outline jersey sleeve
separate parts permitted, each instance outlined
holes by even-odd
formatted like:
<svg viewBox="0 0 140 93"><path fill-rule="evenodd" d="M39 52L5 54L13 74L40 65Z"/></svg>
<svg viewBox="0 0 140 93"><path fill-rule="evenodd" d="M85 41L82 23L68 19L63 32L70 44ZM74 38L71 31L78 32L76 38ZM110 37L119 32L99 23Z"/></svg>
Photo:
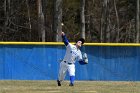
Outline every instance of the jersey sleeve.
<svg viewBox="0 0 140 93"><path fill-rule="evenodd" d="M63 37L62 35L62 39L66 47L69 43L69 42L65 34Z"/></svg>

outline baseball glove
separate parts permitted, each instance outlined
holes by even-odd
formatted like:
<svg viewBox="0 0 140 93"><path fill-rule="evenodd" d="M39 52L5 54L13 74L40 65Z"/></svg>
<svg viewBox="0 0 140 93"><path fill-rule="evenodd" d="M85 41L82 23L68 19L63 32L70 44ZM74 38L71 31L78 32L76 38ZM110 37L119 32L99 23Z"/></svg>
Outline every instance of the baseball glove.
<svg viewBox="0 0 140 93"><path fill-rule="evenodd" d="M88 64L88 58L86 53L83 53L82 58L83 56L83 60L85 64Z"/></svg>

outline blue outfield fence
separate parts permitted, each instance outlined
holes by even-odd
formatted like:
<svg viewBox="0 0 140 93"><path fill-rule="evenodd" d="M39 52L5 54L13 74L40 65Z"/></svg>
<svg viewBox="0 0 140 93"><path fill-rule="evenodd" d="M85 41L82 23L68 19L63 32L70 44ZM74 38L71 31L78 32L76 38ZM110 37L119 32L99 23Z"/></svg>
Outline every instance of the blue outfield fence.
<svg viewBox="0 0 140 93"><path fill-rule="evenodd" d="M56 80L58 75L59 64L59 60L63 58L65 54L65 46L63 45L14 45L8 44L10 45L2 45L4 44L0 45L0 79L3 80L52 80ZM85 65L80 65L77 61L76 64L76 80L100 80L121 81L139 81L140 79L139 70L140 72L140 47L138 46L84 46L84 49L82 46L81 50L86 52L88 55L89 60L89 64ZM66 79L69 79L68 75L67 77L66 75Z"/></svg>

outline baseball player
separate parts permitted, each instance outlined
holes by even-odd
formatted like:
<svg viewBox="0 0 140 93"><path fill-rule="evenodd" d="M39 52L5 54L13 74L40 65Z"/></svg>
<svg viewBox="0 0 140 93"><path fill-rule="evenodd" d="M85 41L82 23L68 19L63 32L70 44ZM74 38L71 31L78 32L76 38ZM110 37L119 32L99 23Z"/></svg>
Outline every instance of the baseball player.
<svg viewBox="0 0 140 93"><path fill-rule="evenodd" d="M61 33L63 41L66 47L66 53L63 60L61 61L59 71L58 78L57 82L58 86L61 86L61 83L64 79L67 71L68 71L70 78L70 82L69 86L74 86L75 74L75 61L79 61L79 63L83 65L83 64L87 64L88 63L88 59L86 53L84 53L83 57L82 54L80 50L80 48L84 43L85 40L82 38L77 41L76 44L72 45L73 44L69 43L68 38L67 40L66 36L64 32Z"/></svg>

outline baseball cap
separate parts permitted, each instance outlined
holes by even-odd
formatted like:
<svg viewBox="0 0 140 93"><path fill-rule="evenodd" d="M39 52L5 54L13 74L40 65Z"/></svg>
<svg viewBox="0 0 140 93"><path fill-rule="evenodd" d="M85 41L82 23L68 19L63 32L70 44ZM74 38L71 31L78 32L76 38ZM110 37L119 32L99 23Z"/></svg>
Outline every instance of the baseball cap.
<svg viewBox="0 0 140 93"><path fill-rule="evenodd" d="M85 39L83 38L81 38L77 40L76 43L79 41L81 41L83 45L85 41Z"/></svg>

